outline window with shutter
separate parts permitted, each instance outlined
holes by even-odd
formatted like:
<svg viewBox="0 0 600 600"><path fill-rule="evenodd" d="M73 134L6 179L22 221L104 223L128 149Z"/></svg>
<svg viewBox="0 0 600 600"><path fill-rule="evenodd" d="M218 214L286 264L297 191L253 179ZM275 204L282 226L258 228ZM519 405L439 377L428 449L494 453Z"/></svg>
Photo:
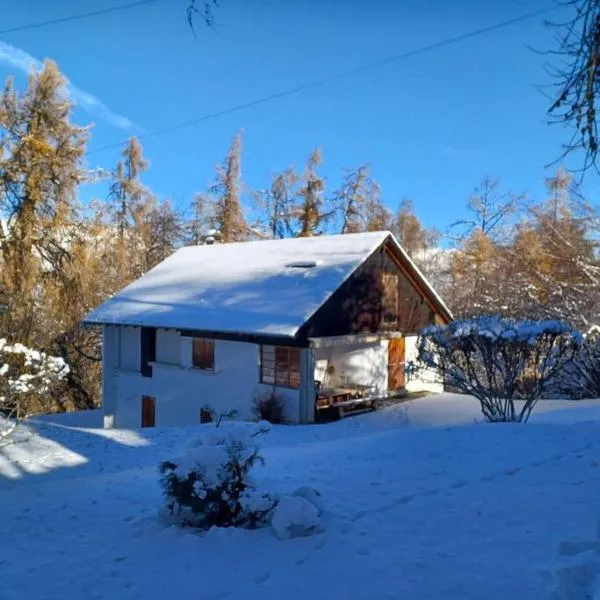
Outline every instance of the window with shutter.
<svg viewBox="0 0 600 600"><path fill-rule="evenodd" d="M205 370L214 370L215 365L214 360L215 355L214 348L214 340L203 339L199 338L194 338L192 344L192 367Z"/></svg>
<svg viewBox="0 0 600 600"><path fill-rule="evenodd" d="M296 388L300 387L300 348L281 346L261 346L261 382L281 387Z"/></svg>

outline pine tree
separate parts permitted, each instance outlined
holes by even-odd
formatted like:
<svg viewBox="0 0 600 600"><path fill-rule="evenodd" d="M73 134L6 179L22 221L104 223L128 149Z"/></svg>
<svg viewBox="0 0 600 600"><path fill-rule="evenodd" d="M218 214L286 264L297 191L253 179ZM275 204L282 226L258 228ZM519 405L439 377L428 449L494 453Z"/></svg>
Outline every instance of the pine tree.
<svg viewBox="0 0 600 600"><path fill-rule="evenodd" d="M212 198L206 194L201 193L195 195L191 205L191 218L183 225L184 237L184 242L188 245L201 245L205 240L208 232L216 228L215 209L214 203Z"/></svg>
<svg viewBox="0 0 600 600"><path fill-rule="evenodd" d="M269 237L273 239L280 239L293 236L294 197L297 193L295 189L299 179L292 165L285 170L274 175L269 189L256 192L253 195L259 214L259 220Z"/></svg>
<svg viewBox="0 0 600 600"><path fill-rule="evenodd" d="M248 239L249 229L241 204L241 168L242 134L241 132L234 138L223 165L217 169L217 181L209 188L214 200L215 223L220 235L222 243L242 241Z"/></svg>
<svg viewBox="0 0 600 600"><path fill-rule="evenodd" d="M439 238L439 234L435 230L426 228L419 219L415 213L412 201L404 199L400 204L394 218L392 229L401 245L406 251L410 257L419 261L426 260L426 252L434 248Z"/></svg>
<svg viewBox="0 0 600 600"><path fill-rule="evenodd" d="M141 182L140 177L148 168L148 162L144 159L142 146L136 137L131 137L122 153L122 157L118 162L113 174L113 182L110 188L109 196L113 202L114 218L120 240L124 239L127 230L132 229L143 212L143 207L148 198L148 192Z"/></svg>
<svg viewBox="0 0 600 600"><path fill-rule="evenodd" d="M326 209L323 195L325 187L325 181L317 172L318 167L322 164L322 156L320 148L316 148L310 155L305 167L302 177L302 186L298 194L299 200L296 211L298 224L298 237L308 237L322 233L321 227L324 223L331 215Z"/></svg>
<svg viewBox="0 0 600 600"><path fill-rule="evenodd" d="M387 231L392 229L392 221L393 217L391 211L384 203L382 199L379 195L374 195L367 201L367 216L366 231Z"/></svg>
<svg viewBox="0 0 600 600"><path fill-rule="evenodd" d="M149 270L171 255L181 243L183 240L183 225L179 214L173 207L170 201L166 200L155 204L148 212L145 219L144 235L145 261L145 270Z"/></svg>
<svg viewBox="0 0 600 600"><path fill-rule="evenodd" d="M572 180L566 172L559 170L557 176L548 180L549 197L546 202L531 206L526 217L517 229L510 255L513 263L513 272L518 274L516 281L519 287L519 311L529 316L563 319L584 330L597 323L597 316L600 309L600 269L594 225L597 221L597 214L589 205L581 202L572 186Z"/></svg>
<svg viewBox="0 0 600 600"><path fill-rule="evenodd" d="M452 299L454 312L460 316L471 316L483 313L497 313L506 314L512 302L509 297L509 290L506 285L506 276L511 270L507 257L506 247L510 247L513 218L523 198L513 194L498 192L499 182L486 176L468 199L467 206L469 218L452 223L451 229L458 232L454 237L455 247L451 255L451 282L445 294Z"/></svg>
<svg viewBox="0 0 600 600"><path fill-rule="evenodd" d="M69 257L65 241L76 206L77 186L85 177L81 164L88 135L87 130L70 123L71 104L64 94L65 82L54 63L46 60L42 71L31 76L24 97L19 97L9 78L0 101L1 138L0 143L0 215L6 219L5 232L0 234L0 252L2 256L2 270L0 274L0 284L7 306L3 334L26 344L34 342L40 326L36 318L36 308L44 297L40 285L51 261L50 269L58 269Z"/></svg>
<svg viewBox="0 0 600 600"><path fill-rule="evenodd" d="M112 221L116 229L117 239L114 249L114 263L117 273L117 278L121 285L125 285L141 275L149 268L146 253L148 238L149 216L156 206L156 199L141 181L141 175L148 170L148 164L143 155L143 149L138 139L132 136L125 147L113 173L113 181L110 187L109 197L111 202Z"/></svg>
<svg viewBox="0 0 600 600"><path fill-rule="evenodd" d="M498 243L509 234L511 229L511 218L517 211L524 198L523 195L518 196L511 193L498 193L499 180L485 177L467 201L467 210L469 214L469 218L454 222L450 228L454 230L461 229L458 236L458 240L469 238L474 231L478 231Z"/></svg>
<svg viewBox="0 0 600 600"><path fill-rule="evenodd" d="M477 228L473 230L469 236L451 256L452 289L451 294L453 308L458 315L464 317L501 312L499 308L501 303L498 296L497 264L497 249L493 242L487 235Z"/></svg>
<svg viewBox="0 0 600 600"><path fill-rule="evenodd" d="M346 170L340 188L333 194L333 203L340 216L340 233L354 233L368 230L370 214L374 203L379 201L381 193L380 187L370 174L370 169L366 164L355 169Z"/></svg>

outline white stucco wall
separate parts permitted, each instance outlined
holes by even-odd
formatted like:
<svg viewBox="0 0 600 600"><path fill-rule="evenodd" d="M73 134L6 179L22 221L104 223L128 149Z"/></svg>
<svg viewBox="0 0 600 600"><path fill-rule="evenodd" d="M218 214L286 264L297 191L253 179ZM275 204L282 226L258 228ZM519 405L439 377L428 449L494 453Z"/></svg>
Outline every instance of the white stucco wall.
<svg viewBox="0 0 600 600"><path fill-rule="evenodd" d="M438 373L434 370L430 369L424 369L417 377L409 378L407 375L406 384L406 390L410 392L428 391L435 392L443 392L444 388L442 380ZM418 336L414 335L405 337L406 347L406 363L416 360L417 352L416 345Z"/></svg>
<svg viewBox="0 0 600 600"><path fill-rule="evenodd" d="M115 426L115 415L117 403L116 386L116 372L119 365L120 348L119 329L115 327L107 326L103 326L102 347L103 364L102 383L103 408L104 416L104 428L111 428Z"/></svg>
<svg viewBox="0 0 600 600"><path fill-rule="evenodd" d="M119 344L120 349L118 365L120 369L131 371L140 371L140 350L141 329L137 327L116 327L120 341Z"/></svg>
<svg viewBox="0 0 600 600"><path fill-rule="evenodd" d="M341 386L348 384L364 385L373 388L378 395L386 395L388 386L387 375L388 347L387 340L377 342L334 346L317 348L313 350L315 365L315 380L323 381L326 387ZM335 373L327 376L325 372L327 365L334 365Z"/></svg>
<svg viewBox="0 0 600 600"><path fill-rule="evenodd" d="M149 378L142 377L139 371L139 329L129 328L114 328L119 330L121 355L118 365L107 378L115 389L114 427L123 428L136 428L141 426L141 396L146 395L156 398L156 426L175 426L200 423L200 409L208 404L218 413L234 409L238 410L238 419L250 419L254 417L252 413L252 399L255 392L272 390L272 386L259 384L259 346L251 343L215 340L215 373L191 368L192 338L183 338L176 332L157 330L157 361L153 365L153 376ZM299 391L285 388L275 388L285 398L286 418L292 422L299 421Z"/></svg>
<svg viewBox="0 0 600 600"><path fill-rule="evenodd" d="M179 333L174 330L168 330L158 329L156 336L156 362L175 365L181 364L181 339Z"/></svg>

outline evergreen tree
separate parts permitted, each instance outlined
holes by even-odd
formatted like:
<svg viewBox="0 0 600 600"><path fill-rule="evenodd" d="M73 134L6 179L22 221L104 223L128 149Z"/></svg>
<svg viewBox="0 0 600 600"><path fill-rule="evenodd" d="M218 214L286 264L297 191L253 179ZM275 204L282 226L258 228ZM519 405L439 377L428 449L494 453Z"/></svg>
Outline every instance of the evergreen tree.
<svg viewBox="0 0 600 600"><path fill-rule="evenodd" d="M322 233L321 227L324 223L326 219L330 217L332 213L326 212L325 201L323 197L325 186L325 181L317 172L318 167L322 164L322 156L320 148L316 148L310 155L305 167L302 177L302 185L298 195L299 199L296 211L298 226L298 237L308 237Z"/></svg>
<svg viewBox="0 0 600 600"><path fill-rule="evenodd" d="M410 257L418 261L422 261L426 260L426 253L436 246L439 236L435 230L426 228L419 219L415 213L412 201L404 199L401 203L394 217L394 221L392 225L392 230L400 243Z"/></svg>
<svg viewBox="0 0 600 600"><path fill-rule="evenodd" d="M340 188L334 193L333 200L334 205L340 216L340 233L354 233L368 230L371 210L380 199L381 190L376 181L370 176L370 169L366 164L355 169L345 171Z"/></svg>
<svg viewBox="0 0 600 600"><path fill-rule="evenodd" d="M155 209L156 199L141 181L141 175L148 170L148 164L143 155L143 149L138 139L132 136L126 145L113 173L113 181L110 187L109 197L111 202L112 221L116 227L117 241L114 250L114 264L117 274L116 276L121 285L125 285L142 274L149 268L146 253L146 247L148 240L149 215Z"/></svg>
<svg viewBox="0 0 600 600"><path fill-rule="evenodd" d="M189 245L199 245L204 242L209 231L214 230L216 226L214 211L214 204L212 198L206 194L196 194L191 204L191 209L192 217L184 224L184 242Z"/></svg>
<svg viewBox="0 0 600 600"><path fill-rule="evenodd" d="M149 270L170 256L182 242L184 229L179 213L173 207L170 201L166 200L157 203L149 210L145 220L144 235L145 261L145 269Z"/></svg>
<svg viewBox="0 0 600 600"><path fill-rule="evenodd" d="M40 286L44 275L50 270L60 268L69 255L65 238L68 237L70 223L76 210L77 186L86 177L81 164L88 135L87 130L70 123L71 105L64 92L65 81L52 61L46 61L42 71L31 76L24 96L19 97L10 78L0 100L0 217L5 218L5 226L0 233L0 253L2 257L0 284L7 306L6 314L3 320L4 335L26 344L38 342L35 338L39 331L35 310L44 297Z"/></svg>
<svg viewBox="0 0 600 600"><path fill-rule="evenodd" d="M513 262L512 269L519 287L520 312L535 316L563 319L584 330L597 323L597 318L600 308L600 263L597 250L597 240L593 227L597 216L591 207L579 201L568 175L561 169L555 178L548 180L549 197L546 202L530 207L526 217L517 229L510 255Z"/></svg>
<svg viewBox="0 0 600 600"><path fill-rule="evenodd" d="M295 188L299 180L294 168L292 165L283 171L275 174L272 179L270 188L253 194L260 216L259 219L268 236L273 239L280 239L293 236L294 199L296 194Z"/></svg>
<svg viewBox="0 0 600 600"><path fill-rule="evenodd" d="M217 170L217 181L209 188L214 200L215 225L220 234L221 241L227 243L247 240L249 233L249 228L241 204L241 167L242 133L238 133L234 139L223 164Z"/></svg>

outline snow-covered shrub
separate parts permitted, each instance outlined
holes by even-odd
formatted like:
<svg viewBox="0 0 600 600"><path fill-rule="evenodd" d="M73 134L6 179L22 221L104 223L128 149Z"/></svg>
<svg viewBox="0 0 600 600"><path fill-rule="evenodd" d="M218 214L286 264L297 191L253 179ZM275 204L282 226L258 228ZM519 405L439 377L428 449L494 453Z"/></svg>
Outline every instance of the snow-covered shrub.
<svg viewBox="0 0 600 600"><path fill-rule="evenodd" d="M539 399L548 393L553 381L572 361L581 343L581 336L568 325L558 321L520 321L512 319L485 316L466 320L452 322L448 325L428 327L421 332L417 344L417 365L434 369L443 377L446 383L461 392L475 396L480 402L484 417L491 422L525 422ZM519 410L514 400L523 400L523 404Z"/></svg>
<svg viewBox="0 0 600 600"><path fill-rule="evenodd" d="M271 525L277 537L283 540L299 537L308 536L323 530L319 508L306 498L300 495L284 495L279 498L277 505L274 510L271 520Z"/></svg>
<svg viewBox="0 0 600 600"><path fill-rule="evenodd" d="M206 429L202 435L188 444L183 455L179 458L164 461L160 466L161 482L166 501L164 511L170 520L178 524L205 529L214 526L227 527L231 526L253 528L267 523L269 514L278 502L275 497L257 489L251 477L251 471L256 464L263 462L257 438L268 431L268 424L229 423Z"/></svg>
<svg viewBox="0 0 600 600"><path fill-rule="evenodd" d="M573 360L566 364L562 372L558 373L553 390L557 396L577 399L586 398L600 398L600 330L594 327L585 335Z"/></svg>
<svg viewBox="0 0 600 600"><path fill-rule="evenodd" d="M285 424L285 402L283 396L274 390L264 392L256 392L253 398L252 409L255 416L258 420L266 421L272 424Z"/></svg>
<svg viewBox="0 0 600 600"><path fill-rule="evenodd" d="M50 356L46 353L31 349L19 343L9 344L6 339L0 338L0 413L9 420L9 425L0 431L0 442L10 434L20 422L35 412L43 412L46 405L46 400L60 382L68 373L68 367L62 358Z"/></svg>

